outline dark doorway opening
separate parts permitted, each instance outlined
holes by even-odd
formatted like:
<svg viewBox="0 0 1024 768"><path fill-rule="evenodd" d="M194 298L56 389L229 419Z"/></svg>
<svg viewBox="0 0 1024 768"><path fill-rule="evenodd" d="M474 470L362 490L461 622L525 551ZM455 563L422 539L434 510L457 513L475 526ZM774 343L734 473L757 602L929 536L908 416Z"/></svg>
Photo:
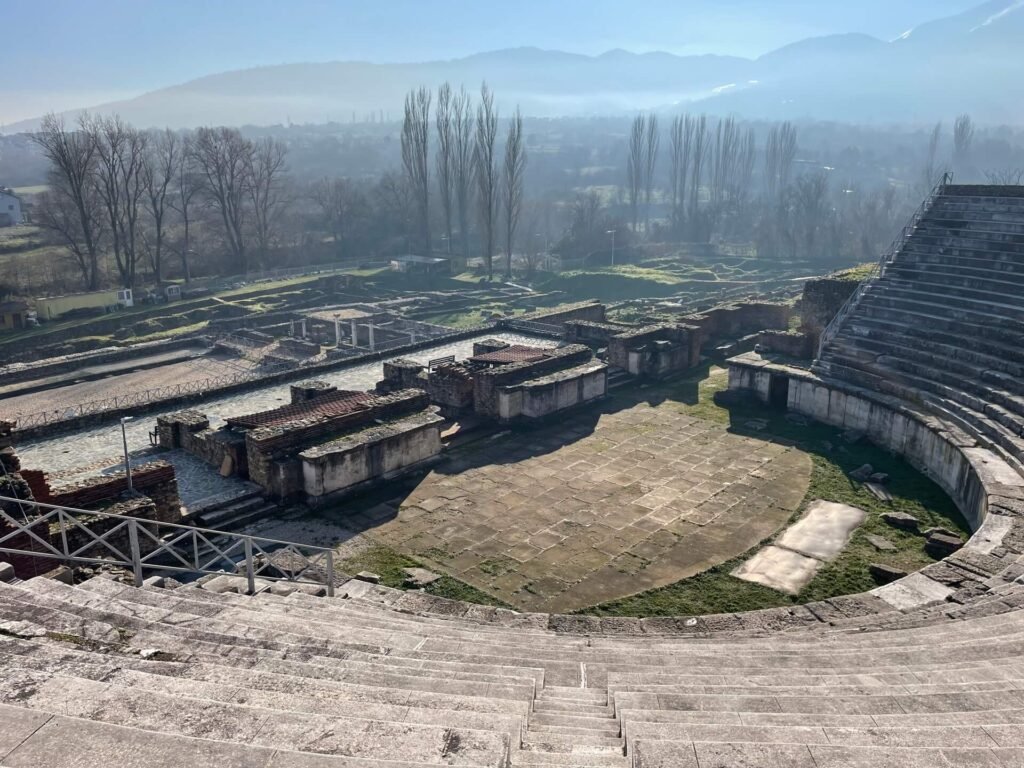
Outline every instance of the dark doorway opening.
<svg viewBox="0 0 1024 768"><path fill-rule="evenodd" d="M783 375L772 375L770 379L769 394L769 405L774 408L785 410L788 402L789 382L789 378Z"/></svg>

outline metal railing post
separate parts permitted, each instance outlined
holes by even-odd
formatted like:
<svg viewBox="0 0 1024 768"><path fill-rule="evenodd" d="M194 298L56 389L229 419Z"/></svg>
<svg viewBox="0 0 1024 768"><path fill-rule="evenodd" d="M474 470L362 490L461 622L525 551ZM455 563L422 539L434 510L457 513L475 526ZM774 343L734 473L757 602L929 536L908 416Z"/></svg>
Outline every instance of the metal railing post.
<svg viewBox="0 0 1024 768"><path fill-rule="evenodd" d="M326 592L328 597L334 597L334 554L333 550L328 550L326 554L327 577Z"/></svg>
<svg viewBox="0 0 1024 768"><path fill-rule="evenodd" d="M252 541L250 537L245 537L243 541L244 545L245 561L245 570L248 588L248 594L252 595L255 594L255 573L253 561Z"/></svg>
<svg viewBox="0 0 1024 768"><path fill-rule="evenodd" d="M128 529L129 543L134 579L134 585L138 587L142 586L143 580L143 572L141 555L138 537L138 522L134 517L128 520Z"/></svg>

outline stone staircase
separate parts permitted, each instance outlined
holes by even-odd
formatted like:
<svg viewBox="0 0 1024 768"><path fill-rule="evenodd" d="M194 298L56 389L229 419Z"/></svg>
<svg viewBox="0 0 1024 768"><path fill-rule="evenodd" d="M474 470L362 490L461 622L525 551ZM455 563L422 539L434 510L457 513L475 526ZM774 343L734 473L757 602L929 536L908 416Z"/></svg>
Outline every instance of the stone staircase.
<svg viewBox="0 0 1024 768"><path fill-rule="evenodd" d="M1024 249L1024 187L946 186L918 221L915 228L881 276L872 282L816 362L813 370L824 379L833 378L921 405L966 432L1020 471L1024 471Z"/></svg>
<svg viewBox="0 0 1024 768"><path fill-rule="evenodd" d="M703 767L713 766L1020 766L1024 755L1024 554L1009 555L970 600L933 601L902 612L870 595L752 613L679 619L611 619L519 613L350 581L337 589L337 596L215 593L196 586L134 588L100 576L74 586L40 578L0 586L0 765L62 768L87 765L180 766L211 761L228 766L411 768L431 766Z"/></svg>

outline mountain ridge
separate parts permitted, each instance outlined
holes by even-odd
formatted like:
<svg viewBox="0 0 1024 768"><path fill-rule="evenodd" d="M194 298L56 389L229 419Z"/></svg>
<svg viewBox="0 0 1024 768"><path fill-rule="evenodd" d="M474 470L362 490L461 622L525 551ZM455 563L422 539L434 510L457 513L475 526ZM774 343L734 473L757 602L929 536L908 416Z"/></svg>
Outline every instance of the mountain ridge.
<svg viewBox="0 0 1024 768"><path fill-rule="evenodd" d="M773 119L781 117L900 122L928 121L966 110L982 121L1024 121L1024 57L1019 50L1024 34L1024 0L990 0L963 13L923 23L890 42L855 32L805 38L753 59L713 54L683 56L659 51L635 53L616 48L594 56L529 46L482 52L459 58L411 63L377 63L355 60L289 63L218 72L144 93L134 98L91 107L89 112L116 113L139 126L194 127L201 124L272 125L290 120L299 123L345 122L381 112L398 115L405 92L420 85L435 87L446 80L474 91L483 79L491 86L504 113L518 103L526 116L545 117L625 114L641 109L687 109ZM8 125L8 132L35 129L37 119ZM83 110L64 113L71 119Z"/></svg>

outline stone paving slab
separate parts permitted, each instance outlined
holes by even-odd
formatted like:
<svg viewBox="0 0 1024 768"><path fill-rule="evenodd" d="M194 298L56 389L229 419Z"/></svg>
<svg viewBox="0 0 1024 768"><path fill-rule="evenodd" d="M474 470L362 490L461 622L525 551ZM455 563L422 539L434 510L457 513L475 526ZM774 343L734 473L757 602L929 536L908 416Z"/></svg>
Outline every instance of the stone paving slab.
<svg viewBox="0 0 1024 768"><path fill-rule="evenodd" d="M511 433L480 445L431 472L403 501L396 516L368 528L366 537L405 552L523 610L565 612L672 583L738 556L777 531L800 505L810 481L811 459L799 450L763 439L730 433L726 427L685 415L674 401L667 400L655 406L644 402L610 413L581 412L551 426L527 433Z"/></svg>

